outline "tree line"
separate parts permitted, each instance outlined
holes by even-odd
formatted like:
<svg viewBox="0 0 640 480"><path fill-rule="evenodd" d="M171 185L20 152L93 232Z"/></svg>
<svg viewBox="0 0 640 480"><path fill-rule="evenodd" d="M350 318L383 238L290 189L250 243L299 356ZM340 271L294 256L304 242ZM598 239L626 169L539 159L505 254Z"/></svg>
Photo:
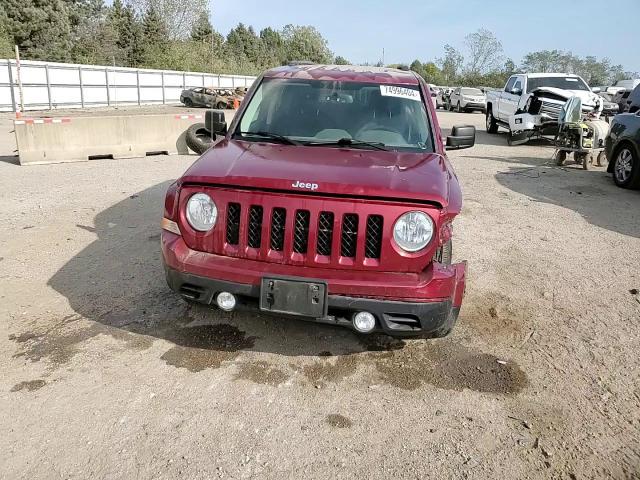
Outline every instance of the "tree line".
<svg viewBox="0 0 640 480"><path fill-rule="evenodd" d="M304 59L319 63L348 62L340 57L334 57L322 35L312 26L288 25L281 29L265 28L259 32L241 23L224 36L212 29L206 0L116 0L108 6L102 0L1 0L0 5L0 58L13 58L13 45L17 43L25 59L132 67L242 74L257 74L266 69L295 60Z"/></svg>
<svg viewBox="0 0 640 480"><path fill-rule="evenodd" d="M224 36L213 29L206 0L114 0L109 6L102 0L1 0L0 5L0 59L13 57L13 45L17 44L26 59L147 68L241 74L257 74L269 68L297 60L305 60L320 63L349 64L343 56L334 56L322 34L312 26L288 25L281 29L265 28L257 32L251 27L241 23ZM638 77L638 73L625 71L622 65L614 65L607 59L598 59L592 56L583 58L561 50L531 52L524 57L519 65L505 55L501 42L489 30L482 29L465 36L462 50L445 44L442 57L427 61L414 60L409 66L428 82L437 85L502 87L509 76L520 71L579 73L591 86L613 84L618 80Z"/></svg>
<svg viewBox="0 0 640 480"><path fill-rule="evenodd" d="M416 60L411 64L410 68L420 74L429 83L445 86L473 86L502 87L512 74L522 72L553 72L578 74L591 86L613 85L620 80L640 77L638 73L625 70L622 65L612 63L608 58L598 59L593 56L580 57L569 52L560 50L546 50L531 52L525 55L519 66L511 59L506 57L501 43L491 31L481 29L466 36L464 40L464 47L461 51L450 45L444 45L444 56L432 61L423 62Z"/></svg>

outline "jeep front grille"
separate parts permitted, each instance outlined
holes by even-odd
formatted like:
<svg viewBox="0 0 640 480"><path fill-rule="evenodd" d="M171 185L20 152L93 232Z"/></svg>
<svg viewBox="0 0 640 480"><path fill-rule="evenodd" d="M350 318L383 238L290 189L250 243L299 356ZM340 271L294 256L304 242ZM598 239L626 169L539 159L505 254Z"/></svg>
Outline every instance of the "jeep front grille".
<svg viewBox="0 0 640 480"><path fill-rule="evenodd" d="M355 257L357 244L358 230L358 216L354 214L345 214L343 217L342 226L341 249L341 256L346 257Z"/></svg>
<svg viewBox="0 0 640 480"><path fill-rule="evenodd" d="M295 210L292 226L287 223L287 209L276 206L269 214L270 222L268 226L269 248L276 252L283 252L287 243L287 237L291 236L288 249L297 254L307 254L311 251L328 258L335 252L343 258L354 259L360 250L366 259L380 259L383 239L383 217L379 215L367 215L364 236L364 243L360 246L359 217L356 213L346 213L342 215L339 227L339 244L334 246L335 212L322 211L318 213L314 238L310 238L312 216L309 210ZM232 202L227 204L225 240L228 245L239 246L242 229L242 222L246 220L246 246L255 249L260 249L262 246L264 209L258 205L251 205L248 210L248 215L242 216L243 209L239 203Z"/></svg>
<svg viewBox="0 0 640 480"><path fill-rule="evenodd" d="M250 248L260 248L261 246L263 214L263 206L251 205L249 212L249 218L247 234L247 243Z"/></svg>
<svg viewBox="0 0 640 480"><path fill-rule="evenodd" d="M227 209L226 240L228 244L234 245L238 245L239 241L240 222L241 208L240 204L236 203L229 203Z"/></svg>
<svg viewBox="0 0 640 480"><path fill-rule="evenodd" d="M308 244L310 213L308 210L298 210L296 213L294 230L293 247L294 252L303 254L307 252Z"/></svg>
<svg viewBox="0 0 640 480"><path fill-rule="evenodd" d="M331 212L322 211L319 216L318 223L317 246L317 252L319 255L328 256L331 254L333 235L334 221L334 214Z"/></svg>
<svg viewBox="0 0 640 480"><path fill-rule="evenodd" d="M272 212L271 221L270 245L272 250L278 251L282 251L284 247L285 233L286 211L284 208L274 208Z"/></svg>
<svg viewBox="0 0 640 480"><path fill-rule="evenodd" d="M383 231L383 217L380 215L370 215L367 220L367 227L365 243L365 257L368 258L379 259L381 250Z"/></svg>

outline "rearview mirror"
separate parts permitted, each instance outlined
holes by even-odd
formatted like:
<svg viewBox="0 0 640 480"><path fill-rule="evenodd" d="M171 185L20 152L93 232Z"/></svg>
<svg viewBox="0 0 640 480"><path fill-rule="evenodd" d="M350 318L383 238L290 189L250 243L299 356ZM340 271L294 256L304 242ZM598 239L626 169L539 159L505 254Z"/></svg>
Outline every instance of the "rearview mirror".
<svg viewBox="0 0 640 480"><path fill-rule="evenodd" d="M601 92L601 88L599 87L594 87L590 90L592 90L592 92L596 94Z"/></svg>
<svg viewBox="0 0 640 480"><path fill-rule="evenodd" d="M224 111L220 110L207 110L205 114L205 127L212 135L218 135L222 136L226 135L227 131L227 126Z"/></svg>
<svg viewBox="0 0 640 480"><path fill-rule="evenodd" d="M449 150L453 150L469 148L475 146L475 139L476 131L474 126L466 125L468 126L454 126L450 135L446 139L446 148Z"/></svg>
<svg viewBox="0 0 640 480"><path fill-rule="evenodd" d="M522 89L518 88L512 88L510 92L511 94L520 96L521 94L522 96Z"/></svg>

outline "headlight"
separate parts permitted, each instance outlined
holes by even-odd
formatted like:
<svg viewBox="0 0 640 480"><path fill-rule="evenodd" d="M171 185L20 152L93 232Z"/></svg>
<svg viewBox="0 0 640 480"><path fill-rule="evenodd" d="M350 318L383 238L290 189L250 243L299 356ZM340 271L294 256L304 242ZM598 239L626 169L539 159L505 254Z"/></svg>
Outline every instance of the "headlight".
<svg viewBox="0 0 640 480"><path fill-rule="evenodd" d="M395 241L399 247L408 252L415 252L420 250L427 246L433 236L434 230L434 224L432 219L425 213L418 211L414 211L403 214L397 221L394 226L393 235Z"/></svg>
<svg viewBox="0 0 640 480"><path fill-rule="evenodd" d="M189 200L186 207L186 217L189 223L195 230L202 231L208 231L212 229L215 224L217 217L217 208L214 202L207 194L201 193L195 193Z"/></svg>

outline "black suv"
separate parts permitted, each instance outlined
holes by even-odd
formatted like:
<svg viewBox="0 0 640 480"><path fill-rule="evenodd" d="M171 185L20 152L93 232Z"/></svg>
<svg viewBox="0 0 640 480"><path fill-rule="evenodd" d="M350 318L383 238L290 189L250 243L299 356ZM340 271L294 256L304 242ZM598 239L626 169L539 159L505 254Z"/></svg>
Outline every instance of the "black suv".
<svg viewBox="0 0 640 480"><path fill-rule="evenodd" d="M613 174L613 181L620 187L634 189L640 188L640 114L639 103L630 106L635 108L635 113L624 113L615 116L611 124L610 130L605 142L605 150L609 162L607 171ZM633 93L640 91L637 86Z"/></svg>

